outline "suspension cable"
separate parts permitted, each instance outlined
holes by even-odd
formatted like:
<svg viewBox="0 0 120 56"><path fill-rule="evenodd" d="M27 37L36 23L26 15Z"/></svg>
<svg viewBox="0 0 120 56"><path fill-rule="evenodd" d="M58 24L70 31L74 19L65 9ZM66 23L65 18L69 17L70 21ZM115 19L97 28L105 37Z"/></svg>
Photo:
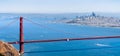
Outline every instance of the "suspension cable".
<svg viewBox="0 0 120 56"><path fill-rule="evenodd" d="M12 21L5 25L6 26L0 27L0 30L4 29L5 28L6 28L11 25L18 20L16 19Z"/></svg>
<svg viewBox="0 0 120 56"><path fill-rule="evenodd" d="M39 23L33 21L25 18L25 20L30 22L34 24L40 26L38 27L42 27L50 30L54 30L54 31L63 33L68 34L79 36L80 36L80 35L69 32L64 32L66 31L59 30L52 28L46 26Z"/></svg>

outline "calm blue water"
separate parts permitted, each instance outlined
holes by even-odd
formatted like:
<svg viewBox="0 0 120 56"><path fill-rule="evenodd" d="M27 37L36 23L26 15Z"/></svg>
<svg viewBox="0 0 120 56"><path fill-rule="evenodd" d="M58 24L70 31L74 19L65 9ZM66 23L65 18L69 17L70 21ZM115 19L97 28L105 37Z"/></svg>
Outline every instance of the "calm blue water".
<svg viewBox="0 0 120 56"><path fill-rule="evenodd" d="M25 44L25 52L24 56L119 56L120 50L120 39L100 39L98 40L88 40L76 41L62 42L58 42L42 43L37 43ZM33 17L29 19L40 24L41 26L36 25L31 23L27 21L24 21L24 30L25 40L34 40L51 39L68 38L80 38L96 36L111 36L120 35L120 28L111 28L95 27L79 25L74 25L55 23L47 23L51 20L47 19L42 19L37 17L36 19L32 19L35 17ZM5 42L12 41L19 41L19 20L8 27L3 29L0 29L0 40L7 41ZM0 25L0 27L2 27L6 24L14 20L14 19L9 20L7 19L3 20L1 20ZM19 45L13 45L18 49L19 49L18 46ZM44 26L50 27L48 28L42 27Z"/></svg>

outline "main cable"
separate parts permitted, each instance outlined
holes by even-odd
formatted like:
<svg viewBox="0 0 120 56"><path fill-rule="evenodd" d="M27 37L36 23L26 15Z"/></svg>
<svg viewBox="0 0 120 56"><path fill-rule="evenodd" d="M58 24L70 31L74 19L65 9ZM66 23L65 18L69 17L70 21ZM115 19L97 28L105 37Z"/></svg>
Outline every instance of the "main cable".
<svg viewBox="0 0 120 56"><path fill-rule="evenodd" d="M68 34L69 34L77 36L82 36L80 35L69 32L66 32L61 30L53 29L55 28L48 27L39 23L33 21L25 18L25 20L30 22L34 24L39 26L40 27L46 28L50 30L54 30L54 31L63 33Z"/></svg>

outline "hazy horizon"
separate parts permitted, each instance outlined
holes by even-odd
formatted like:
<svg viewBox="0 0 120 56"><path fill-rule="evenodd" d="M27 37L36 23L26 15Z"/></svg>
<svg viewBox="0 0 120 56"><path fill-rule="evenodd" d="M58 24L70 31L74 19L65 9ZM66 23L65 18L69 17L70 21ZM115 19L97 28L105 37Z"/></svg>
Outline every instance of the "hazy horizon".
<svg viewBox="0 0 120 56"><path fill-rule="evenodd" d="M93 13L91 12L98 13L106 13L115 14L119 14L120 12L100 12L90 11L88 12L53 12L55 13L49 12L0 12L0 14L8 14L6 13L11 14L73 14L86 13Z"/></svg>
<svg viewBox="0 0 120 56"><path fill-rule="evenodd" d="M119 4L120 6L120 0L1 0L0 3L0 8L1 6L0 13L79 13L94 12L98 12L113 13L120 13L120 9Z"/></svg>

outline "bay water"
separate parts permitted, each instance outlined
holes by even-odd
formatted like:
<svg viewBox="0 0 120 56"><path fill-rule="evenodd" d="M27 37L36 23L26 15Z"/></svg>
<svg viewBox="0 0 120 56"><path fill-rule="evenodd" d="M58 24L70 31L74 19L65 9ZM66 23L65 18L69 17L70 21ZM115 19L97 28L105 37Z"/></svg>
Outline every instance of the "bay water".
<svg viewBox="0 0 120 56"><path fill-rule="evenodd" d="M24 56L119 56L120 50L120 40L119 38L117 39L105 39L89 40L85 40L71 41L55 42L37 43L25 43L25 50ZM81 25L73 25L62 23L52 23L48 22L51 20L47 19L43 19L39 18L33 19L36 17L31 17L33 18L24 18L31 20L31 21L39 23L39 25L34 24L26 20L24 20L24 39L27 40L44 40L53 39L70 38L82 38L98 36L119 36L120 34L120 28L104 27L87 26ZM19 41L19 20L17 20L17 21L7 27L3 28L0 29L0 40L7 42L18 41ZM14 19L8 19L4 20L1 20L0 25L0 27L2 27L8 23L13 21ZM14 45L19 51L19 46L18 44L14 44Z"/></svg>

